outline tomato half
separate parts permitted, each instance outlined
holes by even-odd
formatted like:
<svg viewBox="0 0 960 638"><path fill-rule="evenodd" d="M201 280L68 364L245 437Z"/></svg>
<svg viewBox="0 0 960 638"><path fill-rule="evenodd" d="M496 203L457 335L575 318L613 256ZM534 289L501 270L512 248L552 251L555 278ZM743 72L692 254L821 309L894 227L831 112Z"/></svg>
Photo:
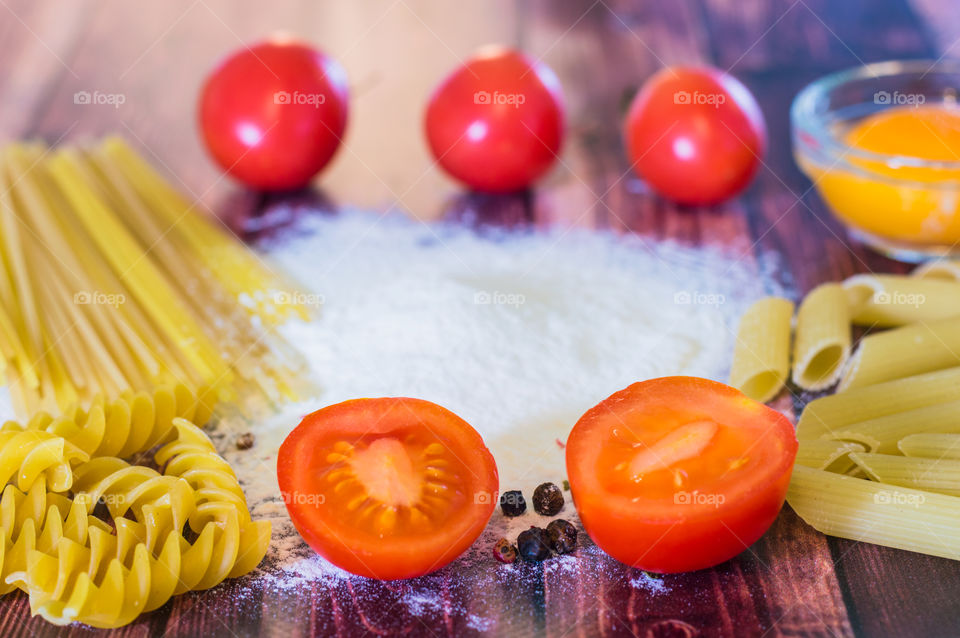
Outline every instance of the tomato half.
<svg viewBox="0 0 960 638"><path fill-rule="evenodd" d="M331 406L306 416L281 445L278 458L278 483L293 522L307 543L330 562L354 574L385 580L415 577L437 570L459 556L482 532L494 509L499 479L495 462L480 436L468 423L436 403L410 398L355 399Z"/></svg>
<svg viewBox="0 0 960 638"><path fill-rule="evenodd" d="M607 553L626 564L652 572L669 573L704 569L732 558L761 537L775 519L784 501L797 448L793 426L782 414L721 383L693 377L665 377L634 384L613 395L585 413L572 430L565 449L568 478L577 511L588 534Z"/></svg>
<svg viewBox="0 0 960 638"><path fill-rule="evenodd" d="M495 46L483 49L443 81L430 98L426 112L425 127L429 146L438 163L452 176L475 190L490 192L509 192L524 189L545 173L555 162L563 141L563 111L560 85L554 73L543 63L533 61L515 50Z"/></svg>
<svg viewBox="0 0 960 638"><path fill-rule="evenodd" d="M265 190L282 190L304 187L331 159L338 148L346 127L348 92L345 71L334 59L307 45L286 39L275 39L241 49L222 62L207 78L199 100L199 118L201 131L208 150L220 166L235 178L252 187Z"/></svg>
<svg viewBox="0 0 960 638"><path fill-rule="evenodd" d="M666 68L652 76L635 96L626 118L625 137L629 158L636 173L661 195L676 202L687 204L712 204L726 200L746 188L756 172L766 149L766 131L762 113L750 91L736 78L719 70L703 68Z"/></svg>

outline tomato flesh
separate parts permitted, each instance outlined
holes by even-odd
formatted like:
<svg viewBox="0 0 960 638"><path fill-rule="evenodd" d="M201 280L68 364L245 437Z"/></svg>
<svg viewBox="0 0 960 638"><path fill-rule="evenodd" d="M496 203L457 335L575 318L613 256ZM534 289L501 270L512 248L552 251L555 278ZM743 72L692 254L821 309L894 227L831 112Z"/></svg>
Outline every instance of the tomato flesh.
<svg viewBox="0 0 960 638"><path fill-rule="evenodd" d="M573 428L566 447L567 471L574 502L586 531L603 550L624 563L652 572L669 573L707 568L734 557L762 536L776 517L783 504L797 448L793 427L782 414L721 383L693 377L667 377L634 384L615 394L588 411Z"/></svg>
<svg viewBox="0 0 960 638"><path fill-rule="evenodd" d="M469 424L439 405L409 397L352 400L313 412L288 436L279 450L278 479L291 519L307 543L332 563L354 574L386 580L417 577L441 568L461 554L480 535L493 511L498 482L497 466L478 433Z"/></svg>
<svg viewBox="0 0 960 638"><path fill-rule="evenodd" d="M632 167L657 193L676 202L693 205L718 203L736 195L748 185L756 172L766 149L766 131L762 113L750 91L733 76L715 69L673 68L660 71L648 80L634 98L626 118L625 139Z"/></svg>

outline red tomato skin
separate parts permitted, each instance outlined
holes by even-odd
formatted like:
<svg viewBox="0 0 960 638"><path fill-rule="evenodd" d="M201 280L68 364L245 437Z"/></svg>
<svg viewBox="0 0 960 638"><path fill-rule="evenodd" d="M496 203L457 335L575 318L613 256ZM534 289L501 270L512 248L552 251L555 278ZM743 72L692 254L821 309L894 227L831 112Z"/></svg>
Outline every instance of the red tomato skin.
<svg viewBox="0 0 960 638"><path fill-rule="evenodd" d="M353 574L380 580L397 580L423 576L446 566L468 549L484 530L496 506L499 478L495 461L479 433L464 420L441 406L424 400L409 398L352 399L323 408L306 416L284 441L279 450L277 467L278 483L294 526L311 548L331 563ZM449 422L462 427L446 433L449 445L457 442L471 454L478 480L477 492L490 498L473 499L471 515L457 530L439 529L438 534L444 536L438 550L436 539L420 537L397 540L388 537L372 543L354 543L319 514L322 508L306 507L294 497L302 488L299 481L310 469L306 462L314 443L311 430L340 427L344 423L355 423L355 434L387 434L400 422L407 421L414 412L434 423Z"/></svg>
<svg viewBox="0 0 960 638"><path fill-rule="evenodd" d="M745 189L756 174L767 148L767 133L762 113L754 97L741 82L729 74L710 68L668 68L658 72L647 81L632 101L625 123L625 137L628 154L634 171L662 196L679 203L689 205L709 205L725 201Z"/></svg>
<svg viewBox="0 0 960 638"><path fill-rule="evenodd" d="M734 558L762 537L777 517L783 505L792 472L792 468L779 476L768 492L741 508L732 509L724 514L724 526L718 527L707 520L695 521L684 521L682 529L675 525L675 520L650 520L623 510L616 518L618 530L613 529L605 522L610 520L610 511L589 494L572 494L583 526L595 543L611 556L623 563L654 573L679 573L708 568ZM627 532L642 529L642 538ZM654 541L638 551L644 541Z"/></svg>
<svg viewBox="0 0 960 638"><path fill-rule="evenodd" d="M566 463L573 501L584 528L596 544L612 557L628 565L656 573L676 573L709 568L737 556L761 537L777 517L785 500L798 444L790 421L776 410L752 401L733 388L711 381L686 377L668 377L635 384L613 395L585 413L574 427L566 446ZM605 493L584 488L583 481L577 479L585 470L578 457L591 422L604 418L605 414L635 391L651 387L654 383L678 379L694 381L728 394L735 400L750 401L780 434L786 446L784 458L780 459L772 480L746 498L724 502L712 514L687 516L679 512L673 516L652 517L639 510L610 505L614 500ZM683 400L696 401L697 388L692 388Z"/></svg>
<svg viewBox="0 0 960 638"><path fill-rule="evenodd" d="M564 135L563 101L559 82L553 72L543 63L533 61L520 52L502 47L488 47L444 79L429 100L425 116L425 131L430 149L440 166L453 177L474 190L495 193L513 192L524 189L545 174L554 163L562 146Z"/></svg>
<svg viewBox="0 0 960 638"><path fill-rule="evenodd" d="M207 149L218 164L234 178L256 189L274 191L304 187L330 161L339 147L346 128L348 108L348 90L345 72L336 60L305 44L283 39L273 39L236 52L224 60L209 75L202 89L198 109L199 124Z"/></svg>

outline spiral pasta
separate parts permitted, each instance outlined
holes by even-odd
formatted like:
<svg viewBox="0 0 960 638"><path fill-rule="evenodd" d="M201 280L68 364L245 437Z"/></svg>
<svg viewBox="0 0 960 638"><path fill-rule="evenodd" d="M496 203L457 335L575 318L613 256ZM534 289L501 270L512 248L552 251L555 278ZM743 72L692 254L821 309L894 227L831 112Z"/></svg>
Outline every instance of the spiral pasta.
<svg viewBox="0 0 960 638"><path fill-rule="evenodd" d="M61 415L55 417L46 412L39 412L24 424L11 421L4 423L0 431L0 436L8 432L40 432L59 437L91 458L103 456L129 457L149 449L161 442L171 431L173 419L179 417L201 424L209 420L216 398L210 390L204 390L195 394L183 384L156 387L152 393L126 391L114 400L106 401L99 395L85 411L74 405ZM0 446L0 468L3 453ZM67 485L55 492L71 487Z"/></svg>
<svg viewBox="0 0 960 638"><path fill-rule="evenodd" d="M186 418L207 418L211 410L204 399L196 397L182 386L171 386L148 393L126 393L110 403L99 399L87 410L72 409L57 418L41 413L25 424L9 422L0 427L0 473L18 483L5 486L0 503L0 595L19 588L28 593L32 613L59 625L77 621L98 628L118 627L165 603L170 597L191 590L206 589L254 569L266 553L271 533L269 522L252 520L238 478L204 433ZM162 443L152 459L164 472L118 458L151 449ZM106 508L113 526L94 515L100 503Z"/></svg>
<svg viewBox="0 0 960 638"><path fill-rule="evenodd" d="M252 521L241 487L232 469L226 461L216 453L215 447L203 431L184 419L178 418L173 420L177 438L162 447L155 456L155 462L165 466L165 474L177 476L187 481L194 490L197 501L197 513L190 520L190 527L197 532L211 520L222 524L222 518L234 511L238 515L239 534L237 555L227 577L237 577L254 569L264 557L270 543L271 527L269 521Z"/></svg>

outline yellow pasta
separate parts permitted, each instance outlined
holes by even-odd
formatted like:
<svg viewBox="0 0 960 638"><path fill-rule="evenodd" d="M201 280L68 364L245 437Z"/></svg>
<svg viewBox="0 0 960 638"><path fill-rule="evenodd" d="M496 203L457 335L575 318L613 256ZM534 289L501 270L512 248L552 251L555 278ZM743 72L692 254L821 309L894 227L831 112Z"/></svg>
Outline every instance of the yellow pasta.
<svg viewBox="0 0 960 638"><path fill-rule="evenodd" d="M919 266L912 271L911 276L922 278L939 279L951 281L960 281L960 261L952 260L938 260L928 262Z"/></svg>
<svg viewBox="0 0 960 638"><path fill-rule="evenodd" d="M108 403L101 397L96 398L87 411L74 406L66 410L63 415L55 417L45 412L38 413L26 423L6 422L0 429L0 437L6 432L39 431L57 436L80 449L89 457L111 456L128 457L154 447L171 433L173 418L180 417L206 423L215 405L215 398L210 392L195 396L183 385L169 387L157 387L152 393L128 391Z"/></svg>
<svg viewBox="0 0 960 638"><path fill-rule="evenodd" d="M786 500L801 518L820 532L839 537L954 559L960 559L960 497L951 496L884 484L798 465L794 469Z"/></svg>
<svg viewBox="0 0 960 638"><path fill-rule="evenodd" d="M894 413L845 425L836 425L829 433L829 438L855 442L863 445L868 452L883 453L896 453L900 439L918 432L947 433L960 432L960 401L952 401Z"/></svg>
<svg viewBox="0 0 960 638"><path fill-rule="evenodd" d="M912 457L923 457L937 459L945 459L960 460L960 434L922 433L905 436L899 441L898 448L904 455Z"/></svg>
<svg viewBox="0 0 960 638"><path fill-rule="evenodd" d="M6 485L0 499L0 531L3 537L3 547L0 553L0 594L6 594L22 584L13 574L25 572L29 552L35 550L55 554L60 538L67 537L79 543L85 543L91 526L108 527L98 519L88 519L86 508L82 500L72 500L60 494L49 492L41 482L33 484L27 492L23 492L13 485Z"/></svg>
<svg viewBox="0 0 960 638"><path fill-rule="evenodd" d="M892 380L960 365L960 317L937 321L918 323L869 335L863 338L843 373L838 390L844 390Z"/></svg>
<svg viewBox="0 0 960 638"><path fill-rule="evenodd" d="M790 341L793 304L790 300L774 297L768 297L755 302L745 313L740 321L730 374L730 384L738 388L748 396L758 401L765 402L776 396L786 382L789 370Z"/></svg>
<svg viewBox="0 0 960 638"><path fill-rule="evenodd" d="M846 296L840 284L824 284L811 291L802 302L798 311L796 337L794 348L793 381L802 388L812 390L823 389L833 384L839 377L843 365L850 353L851 329Z"/></svg>
<svg viewBox="0 0 960 638"><path fill-rule="evenodd" d="M816 399L805 407L797 426L797 435L799 439L819 438L832 435L847 426L856 423L919 408L960 400L960 366L863 387Z"/></svg>
<svg viewBox="0 0 960 638"><path fill-rule="evenodd" d="M207 387L223 398L239 397L250 402L275 402L310 390L301 379L305 362L276 330L276 325L290 317L310 318L312 310L304 307L294 285L180 197L150 166L124 143L113 138L95 149L63 148L48 153L39 145L8 145L0 153L0 373L11 390L18 416L28 418L41 409L55 415L75 403L88 404L99 395L113 398L129 390L148 390L157 385L182 384L196 392Z"/></svg>
<svg viewBox="0 0 960 638"><path fill-rule="evenodd" d="M221 514L225 509L237 512L239 528L238 550L233 564L227 575L231 578L247 573L258 565L266 553L271 535L271 527L269 521L251 521L244 495L234 473L227 462L217 454L211 441L198 427L179 417L173 421L176 431L176 438L156 452L155 462L166 467L165 474L177 476L186 481L193 488L197 506L197 516L190 519L190 526L197 532L210 520L220 520L213 514Z"/></svg>
<svg viewBox="0 0 960 638"><path fill-rule="evenodd" d="M850 457L870 478L881 483L918 489L956 496L960 496L960 461L947 459L920 458L886 454L852 453Z"/></svg>
<svg viewBox="0 0 960 638"><path fill-rule="evenodd" d="M26 491L8 484L0 501L0 532L4 538L0 554L1 594L16 586L28 593L32 612L58 624L77 622L103 628L123 626L142 612L159 607L175 594L213 587L227 578L246 574L260 562L270 545L270 522L252 520L235 474L200 428L180 416L208 417L210 407L181 387L157 389L152 395L129 393L110 403L99 401L88 411L73 410L60 418L41 413L24 425L9 422L0 431L0 469L29 487ZM101 453L142 452L163 442L153 460L165 473ZM116 530L92 515L96 504L104 503Z"/></svg>
<svg viewBox="0 0 960 638"><path fill-rule="evenodd" d="M850 452L862 452L866 450L862 445L852 442L814 439L800 440L795 462L797 464L839 473L846 473L855 465L849 458Z"/></svg>
<svg viewBox="0 0 960 638"><path fill-rule="evenodd" d="M842 283L848 297L852 322L857 325L888 327L900 326L921 321L930 322L960 316L960 282L938 279L888 275L865 274L853 276Z"/></svg>

